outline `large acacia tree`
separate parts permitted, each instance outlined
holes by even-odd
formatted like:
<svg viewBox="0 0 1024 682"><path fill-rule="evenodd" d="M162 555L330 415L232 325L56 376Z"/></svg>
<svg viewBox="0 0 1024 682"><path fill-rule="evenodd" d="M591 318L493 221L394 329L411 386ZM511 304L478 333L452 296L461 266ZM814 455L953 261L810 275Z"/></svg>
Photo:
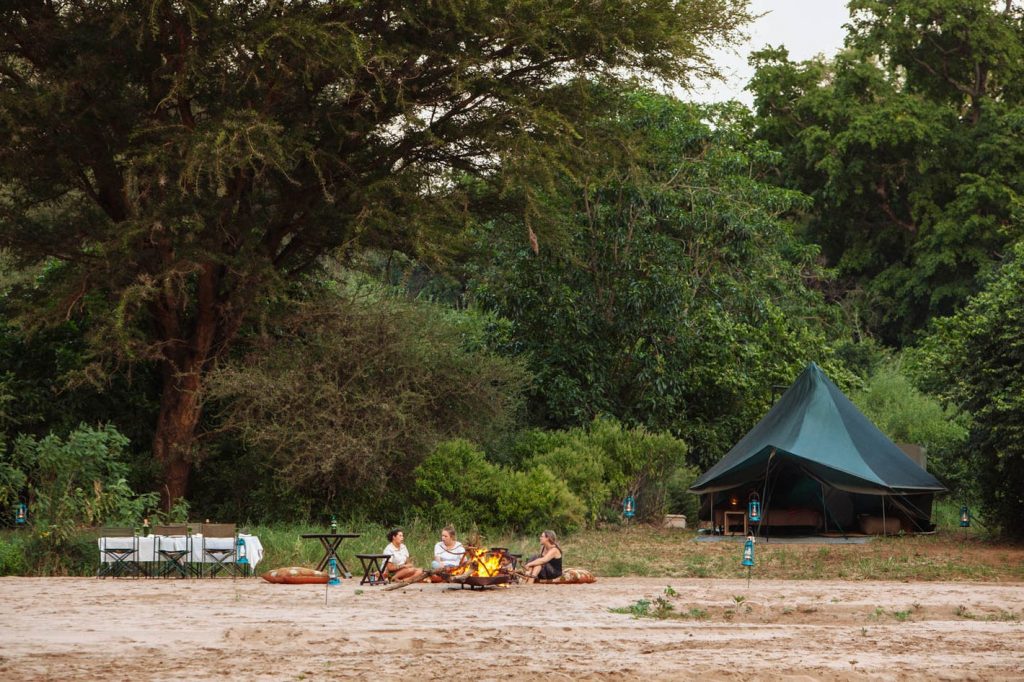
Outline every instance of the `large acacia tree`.
<svg viewBox="0 0 1024 682"><path fill-rule="evenodd" d="M598 77L611 83L637 74L674 83L711 70L707 48L733 39L748 17L745 0L524 0L512 3L495 0L16 0L0 7L0 243L27 262L50 262L35 288L39 301L27 315L35 321L90 312L97 358L116 359L107 369L154 362L163 379L152 450L163 471L165 504L186 492L200 414L204 375L227 350L256 305L277 288L311 270L326 251L368 245L439 254L458 223L459 201L448 174L488 176L497 166L542 170L572 138L573 122L586 113L586 100L571 83Z"/></svg>

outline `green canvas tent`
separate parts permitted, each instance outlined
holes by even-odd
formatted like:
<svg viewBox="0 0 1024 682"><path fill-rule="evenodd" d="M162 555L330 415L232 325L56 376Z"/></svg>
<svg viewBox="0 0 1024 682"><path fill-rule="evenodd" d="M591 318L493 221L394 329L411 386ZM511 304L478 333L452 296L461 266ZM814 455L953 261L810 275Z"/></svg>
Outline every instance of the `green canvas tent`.
<svg viewBox="0 0 1024 682"><path fill-rule="evenodd" d="M747 501L756 494L764 511L763 525L774 527L811 527L842 532L864 530L865 520L880 518L885 529L891 529L896 518L900 529L908 531L929 530L933 495L946 490L942 484L901 450L865 417L815 363L810 364L762 419L719 462L698 478L689 491L702 495L701 519L711 519L716 527L724 525L722 514L732 508L746 509Z"/></svg>

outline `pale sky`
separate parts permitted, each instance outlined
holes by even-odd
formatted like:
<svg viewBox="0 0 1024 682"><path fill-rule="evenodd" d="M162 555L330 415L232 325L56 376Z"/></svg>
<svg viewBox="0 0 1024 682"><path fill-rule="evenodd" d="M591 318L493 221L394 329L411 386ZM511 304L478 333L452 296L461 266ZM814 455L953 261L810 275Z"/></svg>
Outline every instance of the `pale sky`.
<svg viewBox="0 0 1024 682"><path fill-rule="evenodd" d="M750 0L751 14L766 14L747 28L751 40L732 51L724 51L716 54L716 61L729 80L722 82L713 82L705 88L695 87L693 92L682 95L682 99L712 102L736 99L752 106L751 94L742 90L753 74L746 61L750 53L767 45L784 45L789 51L790 59L797 61L808 59L818 54L832 57L841 47L845 32L842 25L848 21L847 0Z"/></svg>

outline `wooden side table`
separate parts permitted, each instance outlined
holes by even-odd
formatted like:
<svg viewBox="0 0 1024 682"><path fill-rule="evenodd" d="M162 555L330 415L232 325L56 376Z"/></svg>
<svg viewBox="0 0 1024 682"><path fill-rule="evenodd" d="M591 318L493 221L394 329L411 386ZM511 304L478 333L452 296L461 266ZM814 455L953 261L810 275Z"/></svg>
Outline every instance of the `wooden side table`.
<svg viewBox="0 0 1024 682"><path fill-rule="evenodd" d="M745 511L723 511L723 528L725 534L735 534L730 529L730 517L734 517L739 516L743 523L743 534L747 535L749 532L747 516Z"/></svg>

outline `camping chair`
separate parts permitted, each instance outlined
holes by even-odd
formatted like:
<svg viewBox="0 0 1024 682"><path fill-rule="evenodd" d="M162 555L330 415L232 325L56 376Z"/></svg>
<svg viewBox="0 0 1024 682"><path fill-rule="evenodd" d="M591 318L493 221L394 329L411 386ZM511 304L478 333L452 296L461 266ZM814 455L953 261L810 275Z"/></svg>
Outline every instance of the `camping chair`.
<svg viewBox="0 0 1024 682"><path fill-rule="evenodd" d="M139 577L141 569L138 560L138 539L133 528L117 527L106 527L101 529L100 546L100 563L97 573L97 577L122 577L129 573L132 577Z"/></svg>
<svg viewBox="0 0 1024 682"><path fill-rule="evenodd" d="M191 562L193 543L186 524L174 524L170 525L157 525L153 526L154 542L154 552L156 564L154 572L155 576L162 577L176 576L182 578L192 577L197 574Z"/></svg>
<svg viewBox="0 0 1024 682"><path fill-rule="evenodd" d="M237 541L236 524L215 524L205 523L201 525L202 543L202 553L201 558L204 568L208 562L210 566L208 572L209 577L215 577L217 573L223 570L234 577L239 575L239 567L236 561Z"/></svg>

